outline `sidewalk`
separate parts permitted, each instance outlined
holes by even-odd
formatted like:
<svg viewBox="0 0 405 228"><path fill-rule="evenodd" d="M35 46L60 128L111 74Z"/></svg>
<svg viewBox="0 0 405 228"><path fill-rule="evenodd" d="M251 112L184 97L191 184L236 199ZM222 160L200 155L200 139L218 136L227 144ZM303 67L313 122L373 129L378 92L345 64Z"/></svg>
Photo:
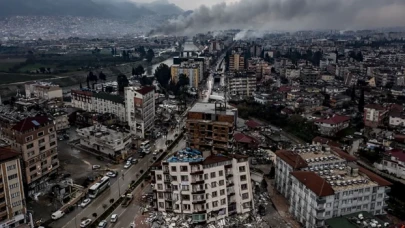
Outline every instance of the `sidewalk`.
<svg viewBox="0 0 405 228"><path fill-rule="evenodd" d="M284 197L275 190L272 184L272 180L266 178L267 183L269 183L268 186L268 190L270 197L271 200L277 211L282 218L287 223L292 227L296 228L300 228L301 227L299 224L292 216L288 211L289 207L288 202Z"/></svg>

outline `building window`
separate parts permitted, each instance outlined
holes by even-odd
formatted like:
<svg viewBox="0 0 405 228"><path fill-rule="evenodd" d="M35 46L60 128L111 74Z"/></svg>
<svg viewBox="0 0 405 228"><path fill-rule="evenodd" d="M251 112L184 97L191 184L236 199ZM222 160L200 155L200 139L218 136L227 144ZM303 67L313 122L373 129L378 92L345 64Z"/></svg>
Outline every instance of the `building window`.
<svg viewBox="0 0 405 228"><path fill-rule="evenodd" d="M188 167L186 166L181 166L180 169L181 172L187 172L188 171Z"/></svg>
<svg viewBox="0 0 405 228"><path fill-rule="evenodd" d="M11 198L15 198L20 196L20 192L15 192L17 193L12 193L11 196Z"/></svg>
<svg viewBox="0 0 405 228"><path fill-rule="evenodd" d="M212 188L215 188L217 184L216 182L212 182L211 185Z"/></svg>
<svg viewBox="0 0 405 228"><path fill-rule="evenodd" d="M9 188L12 189L17 188L19 186L18 183L13 184L9 185Z"/></svg>
<svg viewBox="0 0 405 228"><path fill-rule="evenodd" d="M17 174L13 174L8 176L8 180L11 180L17 178Z"/></svg>
<svg viewBox="0 0 405 228"><path fill-rule="evenodd" d="M47 147L43 146L39 148L41 152L42 151L46 149L46 148Z"/></svg>
<svg viewBox="0 0 405 228"><path fill-rule="evenodd" d="M217 191L213 191L215 192L212 192L212 197L217 197Z"/></svg>
<svg viewBox="0 0 405 228"><path fill-rule="evenodd" d="M246 181L247 179L246 175L241 175L240 178L241 181Z"/></svg>
<svg viewBox="0 0 405 228"><path fill-rule="evenodd" d="M208 178L208 174L204 174L204 180L207 180Z"/></svg>
<svg viewBox="0 0 405 228"><path fill-rule="evenodd" d="M161 192L158 193L158 198L161 199L163 199L163 193Z"/></svg>
<svg viewBox="0 0 405 228"><path fill-rule="evenodd" d="M26 138L26 142L32 141L33 140L33 136L32 135L27 137Z"/></svg>
<svg viewBox="0 0 405 228"><path fill-rule="evenodd" d="M176 166L172 166L171 169L172 172L176 172L177 170Z"/></svg>
<svg viewBox="0 0 405 228"><path fill-rule="evenodd" d="M189 191L189 186L187 185L182 185L182 190L185 191Z"/></svg>
<svg viewBox="0 0 405 228"><path fill-rule="evenodd" d="M162 174L161 176L160 174L156 176L157 180L162 180Z"/></svg>
<svg viewBox="0 0 405 228"><path fill-rule="evenodd" d="M216 176L215 172L211 172L210 177L211 178L215 178Z"/></svg>
<svg viewBox="0 0 405 228"><path fill-rule="evenodd" d="M28 144L26 146L27 150L33 148L34 147L33 143Z"/></svg>
<svg viewBox="0 0 405 228"><path fill-rule="evenodd" d="M40 137L44 135L44 132L42 131L40 132L39 133L38 131L37 136Z"/></svg>
<svg viewBox="0 0 405 228"><path fill-rule="evenodd" d="M14 164L15 165L11 165L7 167L7 171L10 171L16 169L16 165Z"/></svg>
<svg viewBox="0 0 405 228"><path fill-rule="evenodd" d="M177 176L171 176L172 181L177 181Z"/></svg>
<svg viewBox="0 0 405 228"><path fill-rule="evenodd" d="M226 199L221 199L221 205L225 205L226 203Z"/></svg>
<svg viewBox="0 0 405 228"><path fill-rule="evenodd" d="M244 200L249 198L249 194L247 193L243 193L242 196L243 201Z"/></svg>
<svg viewBox="0 0 405 228"><path fill-rule="evenodd" d="M186 175L182 175L181 177L181 181L188 181L188 176Z"/></svg>
<svg viewBox="0 0 405 228"><path fill-rule="evenodd" d="M219 182L219 186L223 186L225 184L224 180L220 180Z"/></svg>
<svg viewBox="0 0 405 228"><path fill-rule="evenodd" d="M217 207L218 205L218 201L213 201L212 204L213 207Z"/></svg>
<svg viewBox="0 0 405 228"><path fill-rule="evenodd" d="M164 203L163 202L159 202L159 208L164 208Z"/></svg>
<svg viewBox="0 0 405 228"><path fill-rule="evenodd" d="M220 189L220 194L221 196L225 195L225 190L223 188L221 191Z"/></svg>
<svg viewBox="0 0 405 228"><path fill-rule="evenodd" d="M158 186L157 184L158 190L163 190L163 185L162 184L158 184Z"/></svg>
<svg viewBox="0 0 405 228"><path fill-rule="evenodd" d="M55 130L52 128L53 127L49 128L49 133L53 132Z"/></svg>
<svg viewBox="0 0 405 228"><path fill-rule="evenodd" d="M52 142L50 143L50 147L57 145L56 144L55 140L54 142Z"/></svg>
<svg viewBox="0 0 405 228"><path fill-rule="evenodd" d="M223 175L223 170L220 170L219 172L219 176L223 176L224 174Z"/></svg>
<svg viewBox="0 0 405 228"><path fill-rule="evenodd" d="M239 172L245 172L246 170L245 166L240 166L239 168Z"/></svg>

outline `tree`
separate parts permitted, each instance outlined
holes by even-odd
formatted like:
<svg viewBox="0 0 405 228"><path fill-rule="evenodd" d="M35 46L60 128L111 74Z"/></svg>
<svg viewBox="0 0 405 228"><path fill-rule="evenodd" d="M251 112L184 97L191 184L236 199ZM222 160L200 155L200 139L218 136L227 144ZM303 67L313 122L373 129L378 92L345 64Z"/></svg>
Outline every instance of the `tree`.
<svg viewBox="0 0 405 228"><path fill-rule="evenodd" d="M108 204L102 204L103 209L106 210L108 206L106 205Z"/></svg>
<svg viewBox="0 0 405 228"><path fill-rule="evenodd" d="M141 58L144 58L146 56L146 52L143 46L141 46L135 49L135 51L139 54Z"/></svg>
<svg viewBox="0 0 405 228"><path fill-rule="evenodd" d="M363 56L361 51L359 51L356 56L356 60L362 62L363 60Z"/></svg>
<svg viewBox="0 0 405 228"><path fill-rule="evenodd" d="M97 218L97 213L93 213L92 216L95 218Z"/></svg>
<svg viewBox="0 0 405 228"><path fill-rule="evenodd" d="M152 85L152 81L146 76L144 76L139 79L141 85L144 86Z"/></svg>
<svg viewBox="0 0 405 228"><path fill-rule="evenodd" d="M106 81L106 76L102 71L99 73L99 77L97 77L101 80L102 80Z"/></svg>
<svg viewBox="0 0 405 228"><path fill-rule="evenodd" d="M328 94L324 94L324 97L323 106L330 107L330 95Z"/></svg>
<svg viewBox="0 0 405 228"><path fill-rule="evenodd" d="M146 58L148 62L151 62L154 56L155 55L153 50L152 49L148 49L147 53L146 54Z"/></svg>
<svg viewBox="0 0 405 228"><path fill-rule="evenodd" d="M127 75L121 74L120 74L117 76L118 90L120 92L124 92L124 88L128 86L129 84L129 82L126 76Z"/></svg>
<svg viewBox="0 0 405 228"><path fill-rule="evenodd" d="M186 87L189 85L190 81L191 80L187 77L188 76L184 74L180 74L179 77L179 79L176 85L176 91L172 91L177 95L181 94L178 92L184 92L186 91Z"/></svg>
<svg viewBox="0 0 405 228"><path fill-rule="evenodd" d="M112 198L109 200L110 204L113 204L115 200Z"/></svg>
<svg viewBox="0 0 405 228"><path fill-rule="evenodd" d="M364 112L364 89L361 89L361 93L358 105L358 111L361 112L359 113Z"/></svg>
<svg viewBox="0 0 405 228"><path fill-rule="evenodd" d="M139 76L140 76L144 74L145 72L145 70L143 66L142 65L138 65L133 71L134 74L132 75Z"/></svg>
<svg viewBox="0 0 405 228"><path fill-rule="evenodd" d="M154 76L159 83L163 88L167 88L169 82L171 77L171 73L170 68L165 64L163 63L159 65L159 66L155 71Z"/></svg>
<svg viewBox="0 0 405 228"><path fill-rule="evenodd" d="M132 66L132 76L135 76L136 74L136 72L134 68Z"/></svg>

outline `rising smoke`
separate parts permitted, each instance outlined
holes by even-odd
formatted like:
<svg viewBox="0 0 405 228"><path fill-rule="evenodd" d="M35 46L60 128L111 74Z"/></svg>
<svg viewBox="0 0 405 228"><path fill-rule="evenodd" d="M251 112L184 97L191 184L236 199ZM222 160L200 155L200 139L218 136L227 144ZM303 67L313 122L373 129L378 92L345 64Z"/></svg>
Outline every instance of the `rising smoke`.
<svg viewBox="0 0 405 228"><path fill-rule="evenodd" d="M149 35L190 35L212 30L225 29L238 29L247 30L252 29L259 30L263 29L268 30L279 30L290 31L306 29L364 29L382 27L405 26L405 0L239 0L241 1L231 4L220 3L211 7L201 6L191 14L185 17L181 16L168 22L150 33Z"/></svg>

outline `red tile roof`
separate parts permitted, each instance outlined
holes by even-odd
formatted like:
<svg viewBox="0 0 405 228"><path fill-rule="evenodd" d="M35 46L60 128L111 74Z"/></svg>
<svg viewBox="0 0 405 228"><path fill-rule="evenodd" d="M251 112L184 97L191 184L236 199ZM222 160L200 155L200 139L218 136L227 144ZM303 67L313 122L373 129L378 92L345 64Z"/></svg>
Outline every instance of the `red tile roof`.
<svg viewBox="0 0 405 228"><path fill-rule="evenodd" d="M41 127L53 121L52 120L46 116L38 116L36 117L29 117L23 120L22 120L15 125L14 125L12 129L19 132L25 132L31 129L35 129L36 128Z"/></svg>
<svg viewBox="0 0 405 228"><path fill-rule="evenodd" d="M369 109L381 110L385 110L385 107L381 106L383 105L375 104L368 104L363 107Z"/></svg>
<svg viewBox="0 0 405 228"><path fill-rule="evenodd" d="M318 196L321 197L327 196L334 195L334 191L330 184L324 179L319 176L314 172L306 171L295 171L290 173L299 181L304 184L304 185Z"/></svg>
<svg viewBox="0 0 405 228"><path fill-rule="evenodd" d="M220 155L212 155L208 157L203 161L203 165L205 165L217 163L221 162L228 161L232 160L232 158L226 156Z"/></svg>
<svg viewBox="0 0 405 228"><path fill-rule="evenodd" d="M245 125L251 128L256 128L262 126L261 124L253 120L249 120L245 122Z"/></svg>
<svg viewBox="0 0 405 228"><path fill-rule="evenodd" d="M5 161L9 160L13 158L16 158L22 154L12 149L6 147L2 147L1 149L0 147L0 161Z"/></svg>
<svg viewBox="0 0 405 228"><path fill-rule="evenodd" d="M143 95L144 95L154 90L156 88L152 86L145 86L140 89L136 90L137 92Z"/></svg>
<svg viewBox="0 0 405 228"><path fill-rule="evenodd" d="M331 150L334 152L340 157L344 159L349 162L352 162L357 160L357 158L349 154L337 147L335 147L331 146Z"/></svg>
<svg viewBox="0 0 405 228"><path fill-rule="evenodd" d="M297 169L304 168L308 166L307 162L300 156L297 154L291 151L285 150L278 150L280 151L276 151L276 156L279 157L288 164L295 169Z"/></svg>
<svg viewBox="0 0 405 228"><path fill-rule="evenodd" d="M242 133L235 133L234 135L234 139L238 142L241 143L255 143L256 141L257 140L252 137L247 135L246 135Z"/></svg>
<svg viewBox="0 0 405 228"><path fill-rule="evenodd" d="M318 136L316 137L312 140L312 141L316 143L323 144L336 147L340 147L341 145L341 144L330 139Z"/></svg>
<svg viewBox="0 0 405 228"><path fill-rule="evenodd" d="M317 122L329 124L332 124L333 125L345 122L351 119L347 116L335 115L333 117L326 119L319 119L314 122Z"/></svg>
<svg viewBox="0 0 405 228"><path fill-rule="evenodd" d="M359 172L360 172L366 175L373 181L377 183L381 186L391 186L392 184L392 183L386 180L378 175L367 169L363 167L359 166Z"/></svg>
<svg viewBox="0 0 405 228"><path fill-rule="evenodd" d="M74 94L78 94L88 96L92 96L92 92L90 91L76 90L71 90L71 93Z"/></svg>
<svg viewBox="0 0 405 228"><path fill-rule="evenodd" d="M397 149L393 149L389 151L386 151L386 153L392 156L397 158L400 161L405 162L405 152L403 150Z"/></svg>

